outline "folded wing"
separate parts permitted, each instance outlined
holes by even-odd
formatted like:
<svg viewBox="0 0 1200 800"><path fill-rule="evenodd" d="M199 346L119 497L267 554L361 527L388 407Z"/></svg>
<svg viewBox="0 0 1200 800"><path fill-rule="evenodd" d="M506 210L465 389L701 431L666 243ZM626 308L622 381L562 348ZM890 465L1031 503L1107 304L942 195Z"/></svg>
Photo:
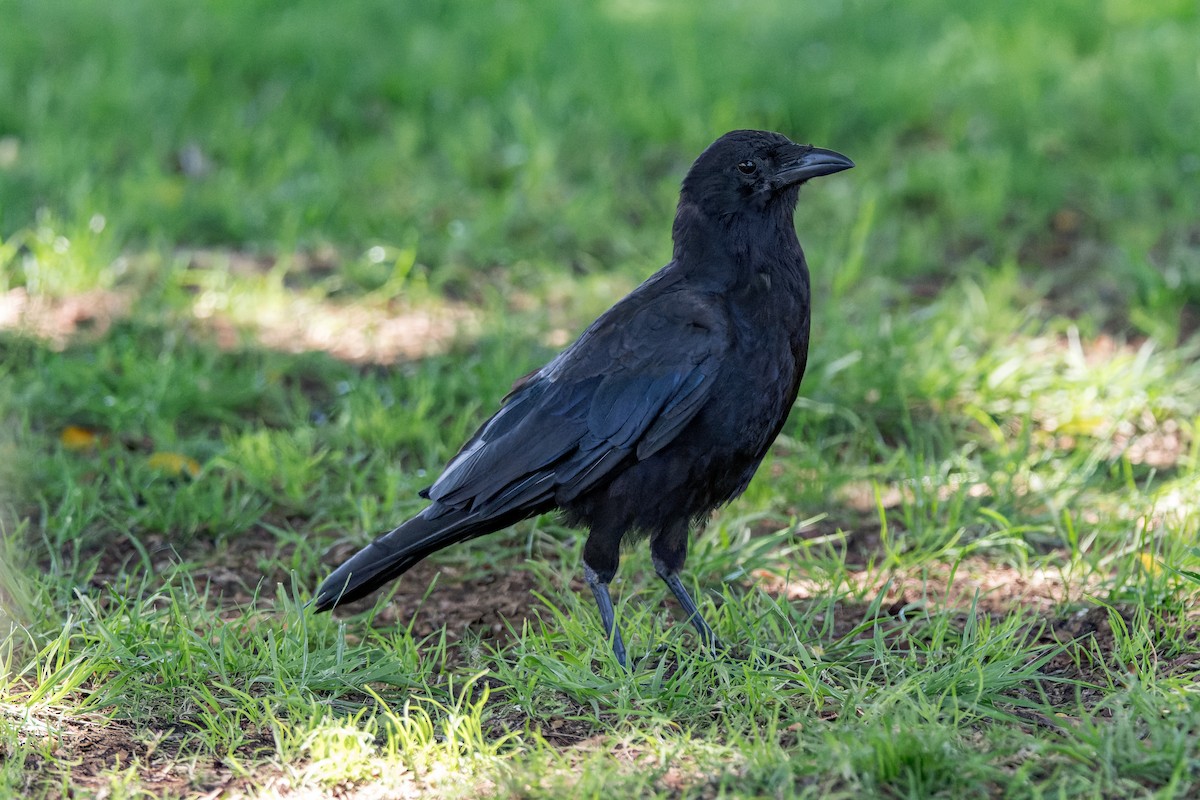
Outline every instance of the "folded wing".
<svg viewBox="0 0 1200 800"><path fill-rule="evenodd" d="M483 516L505 516L521 508L535 508L567 502L595 486L620 465L632 459L646 459L671 442L704 405L729 344L725 323L711 305L681 292L667 292L631 309L620 304L594 324L571 348L521 382L498 413L485 423L448 465L436 482L423 494L447 512L469 512Z"/></svg>

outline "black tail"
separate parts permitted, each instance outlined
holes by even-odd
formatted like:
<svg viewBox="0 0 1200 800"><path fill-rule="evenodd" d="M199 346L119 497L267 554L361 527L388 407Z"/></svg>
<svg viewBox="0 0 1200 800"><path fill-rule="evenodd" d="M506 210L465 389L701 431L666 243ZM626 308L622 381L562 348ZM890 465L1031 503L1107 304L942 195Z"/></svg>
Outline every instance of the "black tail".
<svg viewBox="0 0 1200 800"><path fill-rule="evenodd" d="M317 611L326 611L338 605L359 599L399 576L431 553L458 542L494 531L509 524L510 520L481 518L478 514L467 514L439 509L442 513L431 519L427 515L437 506L433 506L388 533L381 536L346 561L324 580L317 592L314 602Z"/></svg>

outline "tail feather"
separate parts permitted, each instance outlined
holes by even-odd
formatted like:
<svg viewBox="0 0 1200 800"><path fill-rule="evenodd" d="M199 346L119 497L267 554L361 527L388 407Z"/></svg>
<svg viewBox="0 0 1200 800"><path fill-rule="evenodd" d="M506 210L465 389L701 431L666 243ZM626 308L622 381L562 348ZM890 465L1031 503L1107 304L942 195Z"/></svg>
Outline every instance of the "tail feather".
<svg viewBox="0 0 1200 800"><path fill-rule="evenodd" d="M326 611L338 605L360 599L402 574L431 553L451 545L498 529L497 520L480 519L478 515L450 512L431 519L429 513L435 506L376 539L341 565L322 582L314 599L316 611Z"/></svg>
<svg viewBox="0 0 1200 800"><path fill-rule="evenodd" d="M460 542L504 528L550 509L548 503L513 509L497 514L456 509L435 502L416 516L363 548L325 578L312 602L319 612L365 597L383 585L401 576L427 555Z"/></svg>

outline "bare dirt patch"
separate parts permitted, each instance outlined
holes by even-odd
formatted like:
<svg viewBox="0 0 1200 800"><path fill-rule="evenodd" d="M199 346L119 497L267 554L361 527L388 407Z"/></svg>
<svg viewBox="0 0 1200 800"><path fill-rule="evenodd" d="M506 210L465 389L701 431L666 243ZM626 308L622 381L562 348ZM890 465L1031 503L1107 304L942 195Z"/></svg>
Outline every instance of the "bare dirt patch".
<svg viewBox="0 0 1200 800"><path fill-rule="evenodd" d="M127 316L132 305L132 296L124 292L96 290L65 298L56 298L38 295L31 296L24 288L19 287L0 294L0 330L22 330L47 341L56 349L63 349L74 336L87 332L97 336L105 333L114 321Z"/></svg>
<svg viewBox="0 0 1200 800"><path fill-rule="evenodd" d="M475 315L465 304L426 301L417 307L397 297L357 297L341 301L288 281L297 274L305 278L333 274L341 268L341 260L335 251L294 254L288 256L290 266L280 287L254 293L216 286L197 289L189 312L207 328L221 347L237 347L246 336L265 348L293 353L319 351L356 364L387 364L439 354L451 344L460 331L474 323ZM277 257L220 250L181 252L192 270L224 272L243 278L262 277L277 268Z"/></svg>
<svg viewBox="0 0 1200 800"><path fill-rule="evenodd" d="M197 302L194 312L207 326L220 346L229 349L239 346L243 336L248 336L259 345L277 351L293 353L321 351L347 362L359 364L387 364L435 355L445 351L462 329L473 321L474 315L464 306L449 306L433 309L397 307L372 307L293 297L284 302L256 309L252 317L214 312Z"/></svg>
<svg viewBox="0 0 1200 800"><path fill-rule="evenodd" d="M406 628L411 622L413 635L418 639L444 631L450 644L472 637L499 645L509 640L511 627L519 628L522 620L534 617L542 603L534 593L540 586L535 575L513 564L468 568L431 559L419 563L394 584L394 592L371 620L376 628ZM182 563L190 565L186 573L198 592L218 607L247 607L260 597L273 595L275 585L291 586L294 577L287 571L294 545L280 542L269 530L257 528L223 542L199 538L181 543L159 535L145 537L142 543L151 558L151 573L164 575ZM91 580L94 586L120 585L122 577L144 569L135 550L108 548L96 553L99 565ZM370 610L379 600L374 595L340 607L335 613L344 617ZM357 545L348 543L336 546L325 559L327 564L339 564L357 550ZM312 589L323 576L300 576Z"/></svg>
<svg viewBox="0 0 1200 800"><path fill-rule="evenodd" d="M256 293L232 287L198 289L184 314L221 348L233 349L249 340L263 348L291 353L320 351L354 364L388 364L440 354L449 348L459 335L474 328L477 314L465 303L427 301L418 306L397 297L356 297L343 301L295 286ZM0 293L0 330L17 330L46 341L59 351L79 336L102 336L114 322L135 315L136 293L127 289L88 291L62 298L30 293L22 286ZM230 274L243 276L267 274L277 262L274 258L225 251L186 253L192 267L211 270L224 263ZM294 256L304 271L333 272L336 255Z"/></svg>
<svg viewBox="0 0 1200 800"><path fill-rule="evenodd" d="M531 573L504 565L471 570L472 575L465 575L461 568L426 561L419 564L401 578L388 602L374 617L372 623L375 627L390 628L412 626L413 636L422 638L444 630L448 641L454 643L472 635L494 644L502 644L510 638L509 625L519 629L522 620L534 617L541 602L534 593L538 588L538 581ZM338 608L337 614L353 614L369 609L378 598L370 597Z"/></svg>
<svg viewBox="0 0 1200 800"><path fill-rule="evenodd" d="M874 597L882 593L882 606L904 608L920 607L966 609L974 608L983 613L1003 615L1014 611L1032 609L1045 614L1052 614L1066 605L1080 602L1098 586L1098 582L1074 579L1061 571L1041 568L1023 570L977 558L968 558L956 564L932 563L915 570L853 569L847 572L846 587L859 596ZM828 593L826 589L815 581L803 577L784 579L774 572L764 570L753 573L765 592L793 600L805 600Z"/></svg>
<svg viewBox="0 0 1200 800"><path fill-rule="evenodd" d="M245 769L219 757L205 756L187 752L184 735L172 729L155 732L139 731L128 725L98 716L54 716L44 711L23 720L22 738L35 740L40 745L26 755L23 771L27 777L26 791L31 795L54 794L54 787L62 785L64 774L68 774L70 787L101 797L109 795L124 773L136 772L138 785L155 796L181 796L208 798L244 797L253 789L278 783L273 774L247 775ZM263 752L273 752L274 746L269 735L261 735L239 748L232 758L250 764L262 758Z"/></svg>

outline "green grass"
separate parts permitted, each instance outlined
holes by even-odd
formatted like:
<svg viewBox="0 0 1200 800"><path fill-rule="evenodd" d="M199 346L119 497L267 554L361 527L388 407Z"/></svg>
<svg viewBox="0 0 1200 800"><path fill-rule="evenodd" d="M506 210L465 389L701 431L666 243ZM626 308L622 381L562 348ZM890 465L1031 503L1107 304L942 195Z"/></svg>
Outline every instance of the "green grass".
<svg viewBox="0 0 1200 800"><path fill-rule="evenodd" d="M0 595L0 796L405 795L528 797L1188 797L1200 792L1200 654L1192 605L1200 587L1200 361L1200 230L1197 226L1200 13L1186 2L832 4L507 3L490 7L432 3L0 2ZM766 127L849 154L859 167L805 189L796 221L814 272L814 342L800 401L758 477L694 542L686 578L731 655L701 653L640 548L626 554L614 593L635 669L618 670L579 577L583 536L548 516L438 555L356 614L315 616L304 605L330 565L423 504L416 495L510 386L670 256L669 228L680 177L707 142L732 127Z"/></svg>

